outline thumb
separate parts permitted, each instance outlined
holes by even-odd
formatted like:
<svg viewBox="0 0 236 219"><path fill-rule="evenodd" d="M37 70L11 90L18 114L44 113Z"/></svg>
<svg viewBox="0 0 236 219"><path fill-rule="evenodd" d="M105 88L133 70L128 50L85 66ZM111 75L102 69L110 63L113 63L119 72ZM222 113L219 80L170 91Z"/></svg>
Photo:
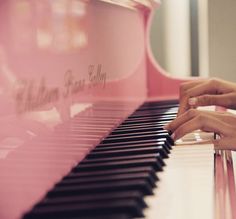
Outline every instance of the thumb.
<svg viewBox="0 0 236 219"><path fill-rule="evenodd" d="M236 137L224 137L219 139L213 140L213 142L215 149L224 150L236 150Z"/></svg>

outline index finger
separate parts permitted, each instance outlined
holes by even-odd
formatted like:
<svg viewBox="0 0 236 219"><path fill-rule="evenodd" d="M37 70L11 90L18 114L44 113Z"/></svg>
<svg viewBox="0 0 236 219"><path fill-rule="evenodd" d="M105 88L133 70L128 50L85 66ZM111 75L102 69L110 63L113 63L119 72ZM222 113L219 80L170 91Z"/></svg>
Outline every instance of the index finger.
<svg viewBox="0 0 236 219"><path fill-rule="evenodd" d="M218 119L208 115L200 115L186 122L176 129L172 136L174 140L176 140L182 137L187 134L199 129L203 131L210 132L214 132L221 135L226 136L231 136L232 134L232 128L226 123Z"/></svg>

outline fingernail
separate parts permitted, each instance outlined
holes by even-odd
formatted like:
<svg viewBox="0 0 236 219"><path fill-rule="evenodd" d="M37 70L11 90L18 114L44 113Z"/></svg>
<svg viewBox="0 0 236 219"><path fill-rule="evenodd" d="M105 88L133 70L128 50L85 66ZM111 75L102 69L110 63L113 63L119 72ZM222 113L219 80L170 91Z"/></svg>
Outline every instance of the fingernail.
<svg viewBox="0 0 236 219"><path fill-rule="evenodd" d="M172 139L175 140L175 134L174 132L171 136Z"/></svg>
<svg viewBox="0 0 236 219"><path fill-rule="evenodd" d="M192 106L192 105L196 105L197 101L197 98L191 98L188 100L188 104Z"/></svg>

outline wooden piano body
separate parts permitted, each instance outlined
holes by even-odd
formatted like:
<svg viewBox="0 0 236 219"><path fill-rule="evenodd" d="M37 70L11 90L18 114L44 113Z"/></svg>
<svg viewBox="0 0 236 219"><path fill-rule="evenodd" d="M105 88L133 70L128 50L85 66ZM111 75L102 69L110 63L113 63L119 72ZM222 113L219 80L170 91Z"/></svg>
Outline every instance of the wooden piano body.
<svg viewBox="0 0 236 219"><path fill-rule="evenodd" d="M59 0L55 1L45 0L12 0L0 2L0 125L0 218L7 219L16 219L23 218L24 214L28 212L65 176L97 145L128 116L136 110L144 102L177 99L179 85L184 80L169 77L155 60L150 47L149 36L153 13L154 9L159 6L159 1L151 0L136 1L132 0L125 1L105 0ZM148 212L148 207L145 213L147 218L213 218L219 215L235 216L232 206L235 201L235 197L229 199L228 180L224 179L218 189L217 196L220 200L215 211L214 164L213 149L211 145L190 147L182 146L174 148L170 157L157 190L160 196L146 201L157 211ZM67 132L71 127L71 123L75 124L76 135ZM199 172L202 178L197 181L194 177L195 172ZM158 191L159 187L167 187L162 191ZM233 168L228 161L228 169Z"/></svg>

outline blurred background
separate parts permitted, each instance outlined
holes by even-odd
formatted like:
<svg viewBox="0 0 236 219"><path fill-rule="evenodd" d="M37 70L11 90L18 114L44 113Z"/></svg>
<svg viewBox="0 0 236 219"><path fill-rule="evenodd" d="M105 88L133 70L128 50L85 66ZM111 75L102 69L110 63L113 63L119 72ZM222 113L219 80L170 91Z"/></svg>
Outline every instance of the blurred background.
<svg viewBox="0 0 236 219"><path fill-rule="evenodd" d="M156 11L151 31L151 41L154 55L162 67L168 71L171 75L186 76L202 76L219 77L236 82L236 0L162 0L161 7Z"/></svg>

